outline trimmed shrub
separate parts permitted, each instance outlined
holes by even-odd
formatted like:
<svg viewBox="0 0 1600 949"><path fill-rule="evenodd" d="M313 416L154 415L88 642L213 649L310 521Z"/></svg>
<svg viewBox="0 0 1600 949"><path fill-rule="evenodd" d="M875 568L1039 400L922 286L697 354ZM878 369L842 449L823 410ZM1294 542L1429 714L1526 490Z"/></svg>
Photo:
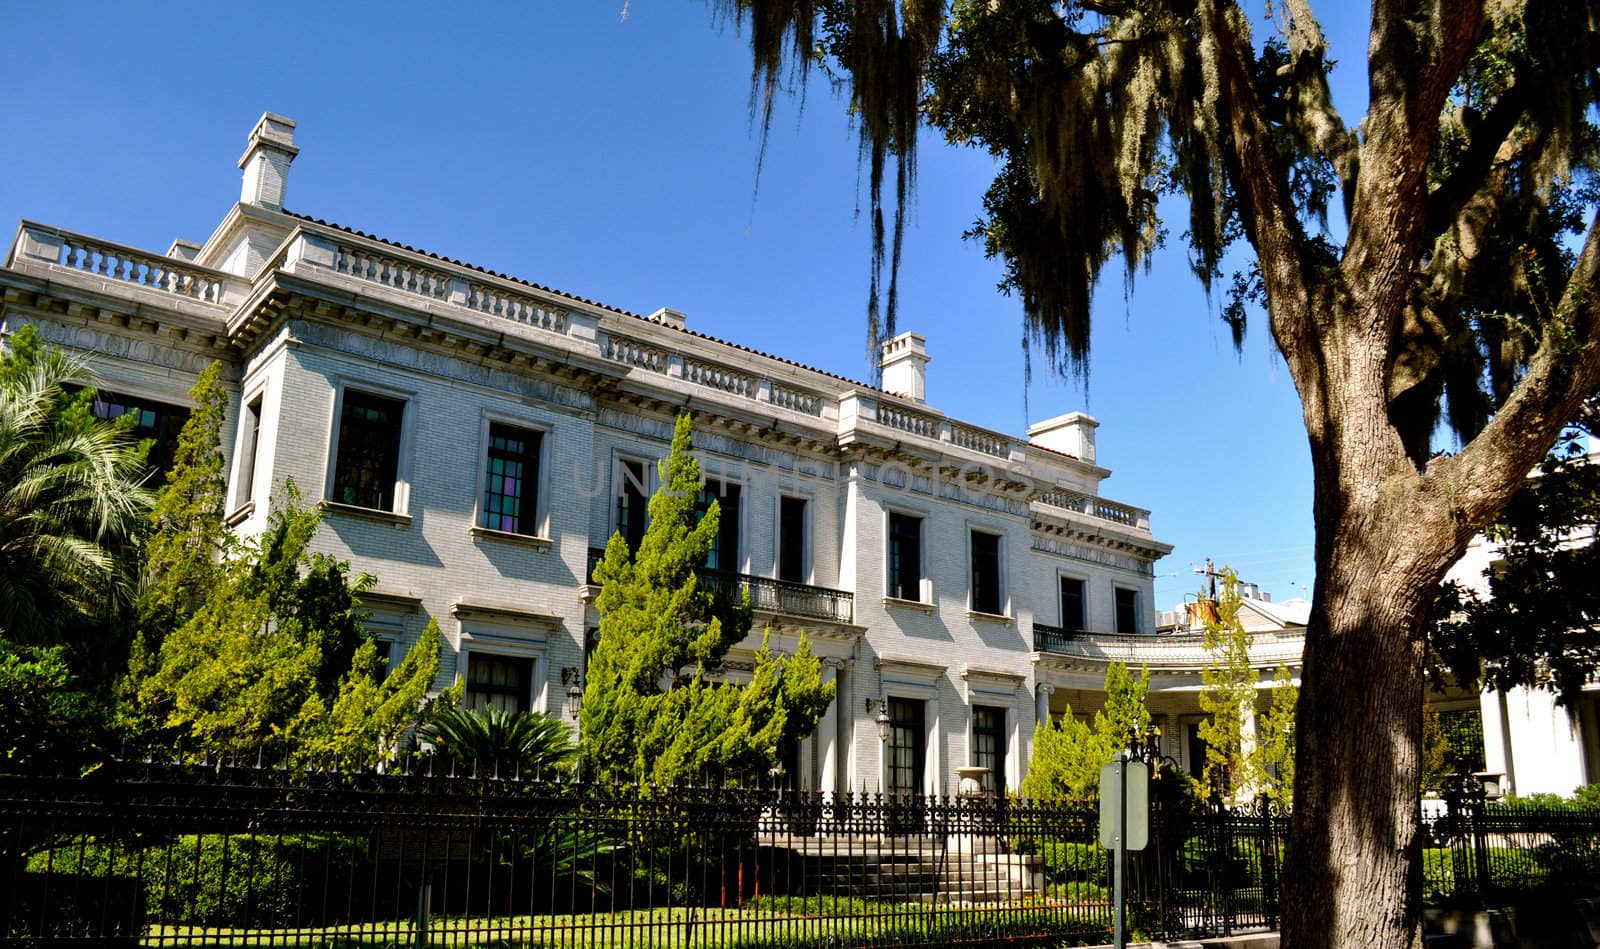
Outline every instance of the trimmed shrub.
<svg viewBox="0 0 1600 949"><path fill-rule="evenodd" d="M334 835L186 835L162 843L142 844L123 841L78 840L34 853L28 860L29 872L137 880L142 884L146 914L154 921L178 925L269 927L324 922L324 907L353 875L365 875L371 866L366 840Z"/></svg>

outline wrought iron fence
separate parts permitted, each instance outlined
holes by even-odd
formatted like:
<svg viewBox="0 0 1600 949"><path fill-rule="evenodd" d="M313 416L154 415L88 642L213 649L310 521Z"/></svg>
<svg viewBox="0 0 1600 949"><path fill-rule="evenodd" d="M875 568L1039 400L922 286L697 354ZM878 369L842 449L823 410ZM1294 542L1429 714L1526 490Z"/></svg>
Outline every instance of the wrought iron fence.
<svg viewBox="0 0 1600 949"><path fill-rule="evenodd" d="M1600 810L1572 805L1517 802L1487 803L1481 793L1458 792L1446 795L1446 812L1424 822L1423 871L1423 899L1429 904L1476 907L1504 903L1533 892L1589 897L1600 894Z"/></svg>
<svg viewBox="0 0 1600 949"><path fill-rule="evenodd" d="M1094 806L972 797L828 795L770 787L658 788L415 773L310 772L263 768L114 763L83 779L0 776L0 940L16 943L119 941L127 945L436 946L885 946L915 944L1105 942L1111 925L1110 858L1098 844ZM1288 816L1274 806L1192 809L1166 803L1153 810L1149 848L1130 857L1130 926L1149 938L1180 938L1276 928ZM1427 825L1433 841L1425 853L1426 897L1432 902L1480 900L1547 883L1561 873L1595 885L1600 815L1468 804Z"/></svg>
<svg viewBox="0 0 1600 949"><path fill-rule="evenodd" d="M956 942L1104 942L1111 922L1109 860L1096 841L1097 814L1090 806L969 797L826 795L768 787L647 788L558 781L117 763L84 778L0 777L0 939L23 942L74 940L150 945L541 945L608 946L902 945ZM1231 932L1275 923L1275 870L1283 831L1281 815L1220 812L1195 816L1157 813L1151 848L1132 860L1132 925L1151 936Z"/></svg>

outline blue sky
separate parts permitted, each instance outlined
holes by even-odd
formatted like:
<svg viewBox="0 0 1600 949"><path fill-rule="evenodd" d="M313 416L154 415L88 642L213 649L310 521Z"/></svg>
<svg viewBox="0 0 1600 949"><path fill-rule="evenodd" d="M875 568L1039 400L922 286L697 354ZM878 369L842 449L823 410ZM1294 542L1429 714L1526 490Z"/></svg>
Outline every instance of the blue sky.
<svg viewBox="0 0 1600 949"><path fill-rule="evenodd" d="M821 82L779 106L757 191L758 138L749 121L749 60L745 41L698 2L634 0L624 20L621 0L482 7L394 4L7 5L8 91L0 101L0 222L33 219L160 252L177 236L202 242L239 192L238 159L255 118L269 109L299 121L287 207L644 314L664 305L686 312L692 328L855 378L864 378L868 238L855 139L840 99ZM901 273L901 325L929 338L929 403L955 417L1019 435L1030 422L1080 409L1099 418L1099 462L1113 470L1103 494L1153 511L1154 533L1177 548L1157 566L1157 607L1168 608L1199 586L1191 567L1211 556L1283 599L1312 584L1311 468L1297 397L1259 319L1238 355L1177 246L1162 255L1126 299L1119 271L1107 274L1097 298L1089 387L1037 375L1024 392L1020 306L994 290L1001 271L960 235L975 219L994 166L982 152L949 148L930 133L920 153L920 180ZM1343 3L1321 3L1337 58L1336 95L1351 122L1362 102L1364 26Z"/></svg>

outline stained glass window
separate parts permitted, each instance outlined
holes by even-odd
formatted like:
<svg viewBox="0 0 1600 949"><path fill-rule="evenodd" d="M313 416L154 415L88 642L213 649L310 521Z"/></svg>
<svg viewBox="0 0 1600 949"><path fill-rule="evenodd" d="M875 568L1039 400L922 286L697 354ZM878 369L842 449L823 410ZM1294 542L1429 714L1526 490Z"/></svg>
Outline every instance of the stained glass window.
<svg viewBox="0 0 1600 949"><path fill-rule="evenodd" d="M537 534L537 490L541 433L508 425L491 424L486 462L482 526L490 529L529 535Z"/></svg>

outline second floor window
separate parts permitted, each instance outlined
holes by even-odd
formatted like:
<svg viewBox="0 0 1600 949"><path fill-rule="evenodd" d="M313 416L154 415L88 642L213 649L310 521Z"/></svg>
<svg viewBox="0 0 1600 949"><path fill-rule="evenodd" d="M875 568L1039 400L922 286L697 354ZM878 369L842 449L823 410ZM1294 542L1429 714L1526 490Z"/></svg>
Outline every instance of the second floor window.
<svg viewBox="0 0 1600 949"><path fill-rule="evenodd" d="M109 420L130 416L134 419L130 433L134 439L142 441L148 439L153 441L146 459L149 475L147 486L155 488L165 485L167 473L173 462L179 434L189 415L188 408L108 391L96 391L92 407L94 414L99 418Z"/></svg>
<svg viewBox="0 0 1600 949"><path fill-rule="evenodd" d="M970 535L971 577L971 609L977 612L995 615L1003 614L1004 606L1001 585L1000 554L1000 536L978 531L972 531Z"/></svg>
<svg viewBox="0 0 1600 949"><path fill-rule="evenodd" d="M780 498L779 548L778 555L778 579L795 583L804 583L806 579L804 559L806 498L785 496Z"/></svg>
<svg viewBox="0 0 1600 949"><path fill-rule="evenodd" d="M259 444L263 398L258 396L247 405L242 422L243 434L239 467L239 479L238 500L241 505L253 500L257 453Z"/></svg>
<svg viewBox="0 0 1600 949"><path fill-rule="evenodd" d="M1137 591L1129 588L1118 587L1115 591L1115 620L1117 633L1139 633L1138 612L1138 596Z"/></svg>
<svg viewBox="0 0 1600 949"><path fill-rule="evenodd" d="M713 501L719 502L720 515L719 529L707 554L705 565L707 570L730 572L737 572L739 564L739 534L740 486L713 479L707 479L697 499L697 513L702 516Z"/></svg>
<svg viewBox="0 0 1600 949"><path fill-rule="evenodd" d="M645 463L638 461L625 460L619 464L618 471L620 481L617 492L617 507L616 528L622 535L630 550L637 552L645 532L647 512L646 475Z"/></svg>
<svg viewBox="0 0 1600 949"><path fill-rule="evenodd" d="M1072 577L1062 577L1060 581L1060 615L1061 627L1068 631L1087 631L1085 587L1084 580Z"/></svg>
<svg viewBox="0 0 1600 949"><path fill-rule="evenodd" d="M485 471L482 526L490 529L532 536L537 533L537 488L539 472L539 458L542 436L540 432L496 423L490 424Z"/></svg>
<svg viewBox="0 0 1600 949"><path fill-rule="evenodd" d="M890 512L888 528L887 596L904 600L920 601L922 596L921 531L923 519L910 515Z"/></svg>
<svg viewBox="0 0 1600 949"><path fill-rule="evenodd" d="M385 511L393 510L400 449L401 427L405 405L403 400L347 389L342 404L332 500L339 503Z"/></svg>

